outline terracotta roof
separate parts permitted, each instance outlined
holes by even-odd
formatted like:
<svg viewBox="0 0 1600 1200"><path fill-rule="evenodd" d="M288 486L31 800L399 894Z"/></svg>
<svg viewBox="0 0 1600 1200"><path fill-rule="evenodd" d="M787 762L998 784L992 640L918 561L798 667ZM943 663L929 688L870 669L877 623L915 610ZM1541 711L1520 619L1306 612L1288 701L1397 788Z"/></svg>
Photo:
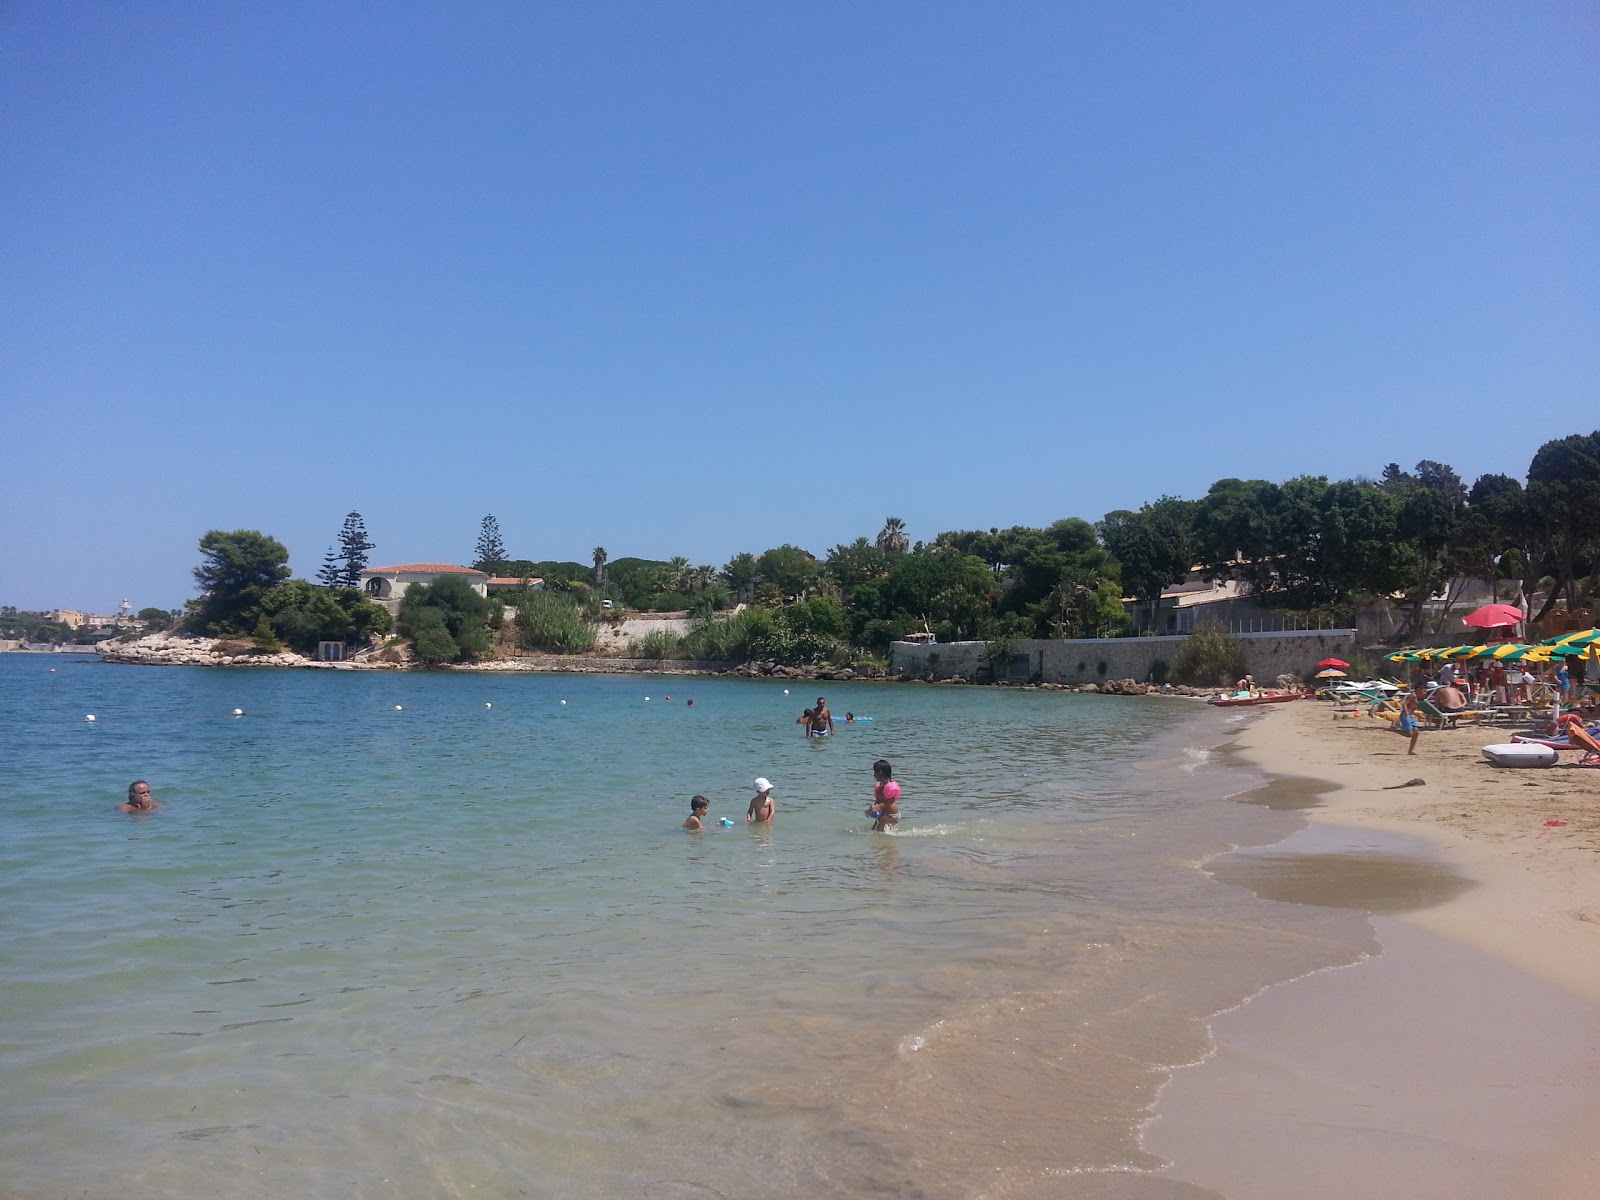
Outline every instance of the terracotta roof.
<svg viewBox="0 0 1600 1200"><path fill-rule="evenodd" d="M490 585L519 586L526 584L542 583L542 577L489 577L486 582Z"/></svg>
<svg viewBox="0 0 1600 1200"><path fill-rule="evenodd" d="M473 568L458 565L433 563L408 563L399 565L369 566L363 570L362 574L388 574L400 572L419 572L439 574L446 573L467 573L484 574Z"/></svg>

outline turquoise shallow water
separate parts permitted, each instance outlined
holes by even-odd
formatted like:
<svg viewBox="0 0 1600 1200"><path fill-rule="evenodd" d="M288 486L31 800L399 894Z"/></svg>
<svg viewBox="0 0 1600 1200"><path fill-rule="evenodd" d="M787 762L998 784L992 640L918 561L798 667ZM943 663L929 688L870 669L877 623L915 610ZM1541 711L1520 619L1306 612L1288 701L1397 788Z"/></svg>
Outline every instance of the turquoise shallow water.
<svg viewBox="0 0 1600 1200"><path fill-rule="evenodd" d="M827 684L830 708L874 717L815 744L792 723L816 685L692 678L131 668L26 654L0 656L0 910L5 913L0 1182L18 1195L278 1195L971 1195L977 1183L1160 1169L1139 1147L1138 1127L1168 1067L1205 1053L1204 1018L1266 984L1360 952L1352 917L1261 901L1194 869L1207 852L1281 835L1295 818L1220 799L1252 782L1206 753L1228 730L1217 713L1170 701L909 685ZM904 789L899 831L872 835L863 816L876 757L890 757ZM774 781L778 817L771 829L745 827L743 813L756 774ZM697 791L737 825L695 836L677 829ZM132 778L148 778L162 809L130 817L114 809Z"/></svg>

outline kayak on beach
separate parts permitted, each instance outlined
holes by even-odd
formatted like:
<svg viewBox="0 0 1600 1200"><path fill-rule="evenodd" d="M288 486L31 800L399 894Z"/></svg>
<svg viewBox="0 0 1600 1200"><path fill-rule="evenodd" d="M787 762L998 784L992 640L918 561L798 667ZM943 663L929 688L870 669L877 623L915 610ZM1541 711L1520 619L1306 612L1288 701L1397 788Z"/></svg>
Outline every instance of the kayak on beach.
<svg viewBox="0 0 1600 1200"><path fill-rule="evenodd" d="M1299 692L1289 693L1262 693L1254 695L1219 696L1208 699L1207 703L1216 706L1245 706L1285 702L1307 698L1311 693Z"/></svg>

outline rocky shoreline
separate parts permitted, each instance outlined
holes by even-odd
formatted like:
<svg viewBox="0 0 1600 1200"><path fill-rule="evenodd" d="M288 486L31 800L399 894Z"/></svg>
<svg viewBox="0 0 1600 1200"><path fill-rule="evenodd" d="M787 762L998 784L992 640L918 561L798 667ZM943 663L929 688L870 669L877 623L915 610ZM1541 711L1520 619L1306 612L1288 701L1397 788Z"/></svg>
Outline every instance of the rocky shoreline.
<svg viewBox="0 0 1600 1200"><path fill-rule="evenodd" d="M323 662L287 649L274 652L261 651L248 641L157 632L131 641L101 644L101 662L135 665L170 665L337 670L421 670L405 643L395 638L360 650L341 662ZM736 664L597 656L536 655L497 659L440 668L455 671L561 673L634 673L839 681L861 680L915 684L936 681L876 667L861 670L823 666L790 666L766 660ZM1215 690L1173 685L1163 686L1128 679L1081 684L999 682L999 686L1091 694L1208 696ZM967 686L971 682L959 676L937 681L941 685Z"/></svg>

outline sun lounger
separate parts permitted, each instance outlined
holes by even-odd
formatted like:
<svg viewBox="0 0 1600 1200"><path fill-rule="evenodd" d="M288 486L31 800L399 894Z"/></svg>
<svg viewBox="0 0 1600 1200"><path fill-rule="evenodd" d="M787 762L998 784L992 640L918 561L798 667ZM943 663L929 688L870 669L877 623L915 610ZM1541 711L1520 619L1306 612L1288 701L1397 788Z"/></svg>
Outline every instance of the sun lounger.
<svg viewBox="0 0 1600 1200"><path fill-rule="evenodd" d="M1458 721L1464 719L1477 720L1478 710L1468 707L1458 710L1448 710L1440 709L1429 700L1418 698L1417 709L1428 718L1434 729L1454 728Z"/></svg>

